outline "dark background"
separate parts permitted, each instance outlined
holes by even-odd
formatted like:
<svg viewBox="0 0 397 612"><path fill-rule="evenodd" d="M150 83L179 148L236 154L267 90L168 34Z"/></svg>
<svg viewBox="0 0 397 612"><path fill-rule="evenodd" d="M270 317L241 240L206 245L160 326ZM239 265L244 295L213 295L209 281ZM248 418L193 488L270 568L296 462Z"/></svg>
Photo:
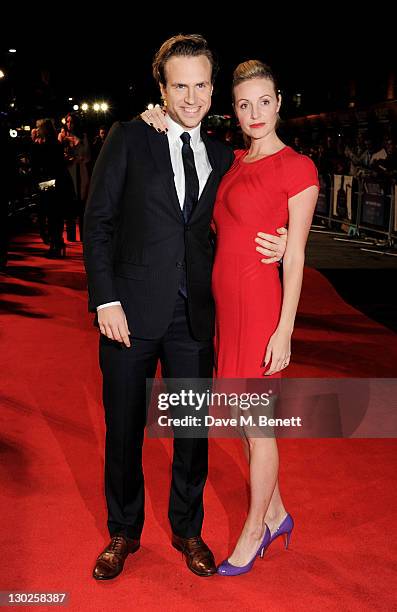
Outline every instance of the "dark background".
<svg viewBox="0 0 397 612"><path fill-rule="evenodd" d="M212 112L222 114L231 113L230 85L233 68L240 62L250 58L258 58L271 65L277 76L284 98L283 112L290 117L344 109L353 102L359 108L394 98L392 83L396 76L396 54L391 19L380 7L372 6L373 14L364 16L362 7L353 17L335 6L319 5L315 8L304 7L297 16L284 3L277 6L276 15L258 11L258 5L238 2L232 10L226 8L216 17L209 11L201 11L200 17L176 20L169 17L170 10L167 6L147 5L142 17L123 10L83 23L73 7L64 19L45 22L42 14L23 35L18 28L6 28L3 32L0 55L0 67L7 72L7 78L0 83L0 103L4 111L12 98L15 104L13 114L26 118L32 110L37 114L42 107L67 112L75 102L110 101L112 110L107 119L118 117L127 119L145 108L149 102L159 102L159 95L151 75L151 63L154 53L165 39L179 32L203 34L217 53L221 67L215 89ZM49 82L44 84L41 77L43 69L48 71ZM8 47L16 47L17 53L11 56L8 52ZM301 105L296 104L296 93L301 93ZM66 100L70 95L74 98L73 103Z"/></svg>

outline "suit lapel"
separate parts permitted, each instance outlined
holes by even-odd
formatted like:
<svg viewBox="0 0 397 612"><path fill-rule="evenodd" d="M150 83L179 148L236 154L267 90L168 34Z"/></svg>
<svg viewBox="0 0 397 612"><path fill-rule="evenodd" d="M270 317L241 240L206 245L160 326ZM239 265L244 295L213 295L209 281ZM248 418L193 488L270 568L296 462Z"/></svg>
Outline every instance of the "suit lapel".
<svg viewBox="0 0 397 612"><path fill-rule="evenodd" d="M216 154L216 147L214 143L208 136L204 129L202 127L201 132L201 137L205 145L207 152L208 157L212 168L214 173L219 175L219 171L218 160Z"/></svg>
<svg viewBox="0 0 397 612"><path fill-rule="evenodd" d="M212 170L208 178L200 197L196 206L192 214L191 218L193 218L197 212L198 209L205 204L207 194L214 182L218 179L219 175L218 161L216 157L215 147L211 139L207 135L204 129L202 127L201 132L201 136L204 143Z"/></svg>
<svg viewBox="0 0 397 612"><path fill-rule="evenodd" d="M160 134L151 128L147 133L151 152L153 157L159 174L162 180L164 186L165 192L172 203L174 209L178 216L178 219L183 221L183 216L175 186L174 175L171 160L168 140L166 135ZM208 157L212 170L209 176L196 206L191 217L192 218L197 214L197 210L205 203L207 194L214 182L219 179L219 169L215 145L207 135L203 128L200 134L205 145Z"/></svg>
<svg viewBox="0 0 397 612"><path fill-rule="evenodd" d="M174 209L178 216L179 220L184 220L175 186L174 177L169 148L168 140L167 136L156 132L152 127L147 133L151 152L155 162L158 172L162 180L166 194L171 202Z"/></svg>

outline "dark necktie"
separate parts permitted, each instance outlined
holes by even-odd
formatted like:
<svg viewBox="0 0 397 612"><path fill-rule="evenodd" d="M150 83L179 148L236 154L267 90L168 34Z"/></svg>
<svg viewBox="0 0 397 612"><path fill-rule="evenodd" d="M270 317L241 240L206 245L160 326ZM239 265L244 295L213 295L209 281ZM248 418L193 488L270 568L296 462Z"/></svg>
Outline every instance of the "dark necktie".
<svg viewBox="0 0 397 612"><path fill-rule="evenodd" d="M182 155L185 178L185 196L182 210L185 223L186 225L198 201L199 195L199 182L195 165L193 151L190 144L191 138L189 132L183 132L180 137L183 143L182 148ZM187 299L186 261L185 261L179 288L179 292Z"/></svg>
<svg viewBox="0 0 397 612"><path fill-rule="evenodd" d="M185 223L187 223L199 199L199 182L194 160L194 155L190 143L191 138L189 132L183 132L180 137L183 143L182 150L182 155L185 178L185 195L183 207L183 214Z"/></svg>

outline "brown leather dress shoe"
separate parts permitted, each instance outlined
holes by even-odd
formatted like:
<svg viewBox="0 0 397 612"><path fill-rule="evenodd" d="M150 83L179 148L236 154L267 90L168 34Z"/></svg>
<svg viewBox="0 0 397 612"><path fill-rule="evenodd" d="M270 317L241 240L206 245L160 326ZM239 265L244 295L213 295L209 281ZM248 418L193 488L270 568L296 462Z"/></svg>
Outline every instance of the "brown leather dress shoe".
<svg viewBox="0 0 397 612"><path fill-rule="evenodd" d="M199 576L204 577L210 576L216 573L217 569L215 563L214 557L211 551L200 536L188 538L183 538L173 534L172 539L172 546L183 553L182 554L185 558L188 568L194 573Z"/></svg>
<svg viewBox="0 0 397 612"><path fill-rule="evenodd" d="M109 545L105 548L97 558L93 573L93 577L98 580L106 580L114 578L122 572L125 560L130 553L132 554L138 550L140 546L140 540L126 539L123 535L117 534L111 538Z"/></svg>

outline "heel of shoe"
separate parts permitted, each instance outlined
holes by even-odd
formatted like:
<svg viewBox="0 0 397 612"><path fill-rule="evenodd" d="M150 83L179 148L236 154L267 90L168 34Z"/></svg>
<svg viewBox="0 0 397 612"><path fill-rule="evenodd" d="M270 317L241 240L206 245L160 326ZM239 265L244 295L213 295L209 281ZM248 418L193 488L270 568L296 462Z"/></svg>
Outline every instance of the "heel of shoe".
<svg viewBox="0 0 397 612"><path fill-rule="evenodd" d="M288 549L289 543L291 538L292 530L283 534L284 535L284 539L285 549Z"/></svg>
<svg viewBox="0 0 397 612"><path fill-rule="evenodd" d="M182 557L183 556L184 550L182 546L178 543L173 540L172 539L171 544L177 551L178 551L182 553Z"/></svg>
<svg viewBox="0 0 397 612"><path fill-rule="evenodd" d="M271 536L270 531L267 525L266 526L265 535L263 540L261 549L258 551L257 556L260 556L260 558L263 558L266 551L271 542Z"/></svg>

